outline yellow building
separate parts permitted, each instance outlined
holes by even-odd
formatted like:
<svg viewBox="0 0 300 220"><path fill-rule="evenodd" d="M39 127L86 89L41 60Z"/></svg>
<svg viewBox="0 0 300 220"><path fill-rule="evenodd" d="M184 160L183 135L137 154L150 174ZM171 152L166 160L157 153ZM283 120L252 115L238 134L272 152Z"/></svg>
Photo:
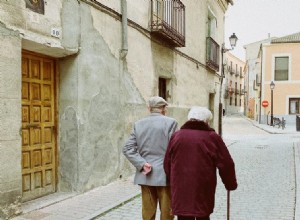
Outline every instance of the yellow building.
<svg viewBox="0 0 300 220"><path fill-rule="evenodd" d="M300 32L275 39L273 39L268 43L262 44L259 55L259 60L261 60L261 76L261 102L268 103L268 106L262 107L260 112L261 118L261 123L270 123L271 116L282 119L282 116L286 121L286 123L294 125L296 122L296 115L300 115L300 52ZM274 85L273 91L270 86L272 81Z"/></svg>

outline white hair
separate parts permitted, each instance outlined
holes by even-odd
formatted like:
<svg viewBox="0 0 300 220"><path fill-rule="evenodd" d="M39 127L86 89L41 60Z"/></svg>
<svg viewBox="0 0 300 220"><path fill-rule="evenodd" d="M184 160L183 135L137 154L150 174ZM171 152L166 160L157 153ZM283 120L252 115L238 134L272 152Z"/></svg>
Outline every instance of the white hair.
<svg viewBox="0 0 300 220"><path fill-rule="evenodd" d="M207 122L212 119L212 114L210 110L205 107L193 106L190 110L188 114L188 120L194 119L202 121Z"/></svg>

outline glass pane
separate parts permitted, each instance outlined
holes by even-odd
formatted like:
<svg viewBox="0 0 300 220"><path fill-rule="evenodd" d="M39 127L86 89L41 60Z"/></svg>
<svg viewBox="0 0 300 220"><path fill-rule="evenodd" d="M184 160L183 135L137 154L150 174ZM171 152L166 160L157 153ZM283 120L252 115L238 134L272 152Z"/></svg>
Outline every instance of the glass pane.
<svg viewBox="0 0 300 220"><path fill-rule="evenodd" d="M296 112L296 101L290 101L290 112L291 114L295 114Z"/></svg>
<svg viewBox="0 0 300 220"><path fill-rule="evenodd" d="M300 104L300 99L290 99L289 102L289 113L292 114L299 114L300 112L300 107L299 102Z"/></svg>
<svg viewBox="0 0 300 220"><path fill-rule="evenodd" d="M277 81L288 80L288 64L289 58L287 57L276 57L275 60L275 80Z"/></svg>

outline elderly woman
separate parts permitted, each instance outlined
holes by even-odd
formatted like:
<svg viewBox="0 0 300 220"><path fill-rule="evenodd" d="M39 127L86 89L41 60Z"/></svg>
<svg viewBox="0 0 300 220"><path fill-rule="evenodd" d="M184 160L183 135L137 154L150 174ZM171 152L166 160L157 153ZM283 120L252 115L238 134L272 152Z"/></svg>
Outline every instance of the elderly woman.
<svg viewBox="0 0 300 220"><path fill-rule="evenodd" d="M211 213L213 214L215 193L217 181L216 176L216 170L219 169L219 174L227 190L236 190L237 184L235 173L234 163L228 150L221 137L207 124L212 117L212 113L206 108L202 107L192 107L188 115L188 121L183 125L179 131L175 132L172 136L168 146L164 161L164 167L168 180L171 186L171 197L173 214L178 216L178 220L188 220L192 219L203 220L208 220Z"/></svg>

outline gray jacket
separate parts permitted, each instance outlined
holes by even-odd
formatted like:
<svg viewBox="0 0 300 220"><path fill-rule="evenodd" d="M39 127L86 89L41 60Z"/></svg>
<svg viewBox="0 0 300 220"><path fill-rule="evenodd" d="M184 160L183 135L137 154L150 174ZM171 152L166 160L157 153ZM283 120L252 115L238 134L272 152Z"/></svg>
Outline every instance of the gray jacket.
<svg viewBox="0 0 300 220"><path fill-rule="evenodd" d="M127 158L136 168L136 172L134 182L136 184L142 185L159 186L166 186L166 176L164 171L163 164L164 158L168 144L172 134L177 130L177 123L175 119L165 116L159 113L151 113L150 115L136 122L135 122L133 130L129 138L126 142L123 148L123 153ZM146 176L142 174L143 165L147 162L152 165L152 171Z"/></svg>

